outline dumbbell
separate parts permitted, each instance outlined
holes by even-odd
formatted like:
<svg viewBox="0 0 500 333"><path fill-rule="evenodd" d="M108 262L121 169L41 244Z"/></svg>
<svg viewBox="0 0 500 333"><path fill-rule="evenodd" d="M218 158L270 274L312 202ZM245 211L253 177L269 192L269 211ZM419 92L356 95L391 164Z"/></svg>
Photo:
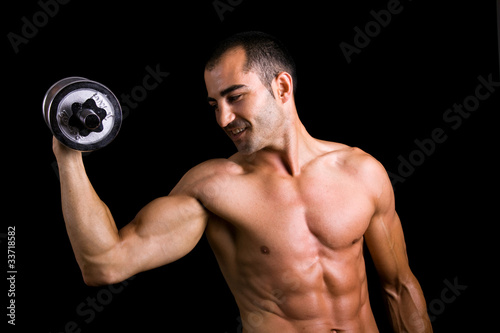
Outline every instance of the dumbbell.
<svg viewBox="0 0 500 333"><path fill-rule="evenodd" d="M117 135L121 126L122 118L122 111L117 98L107 87L97 82L81 77L69 77L60 80L51 86L46 93L43 100L43 116L47 125L58 140L69 148L81 151L91 151L99 149L110 143Z"/></svg>

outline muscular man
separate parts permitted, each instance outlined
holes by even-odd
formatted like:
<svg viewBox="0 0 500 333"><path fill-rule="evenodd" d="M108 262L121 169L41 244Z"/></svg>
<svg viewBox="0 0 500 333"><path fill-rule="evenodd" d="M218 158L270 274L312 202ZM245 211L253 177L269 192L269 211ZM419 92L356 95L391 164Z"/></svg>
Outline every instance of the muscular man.
<svg viewBox="0 0 500 333"><path fill-rule="evenodd" d="M235 144L238 152L227 159L213 159L196 166L185 174L168 196L159 198L146 205L128 225L118 230L109 209L99 198L86 175L81 153L67 148L54 139L53 146L60 172L63 212L69 236L85 281L89 286L116 283L140 272L173 262L190 252L205 233L240 311L244 332L325 332L378 332L369 301L362 243L366 242L381 280L395 332L432 332L422 291L408 264L402 227L395 211L393 190L385 170L379 162L359 149L311 137L299 119L294 101L295 69L293 61L279 41L265 34L252 32L235 35L221 43L208 62L204 72L209 104L214 108L217 122Z"/></svg>

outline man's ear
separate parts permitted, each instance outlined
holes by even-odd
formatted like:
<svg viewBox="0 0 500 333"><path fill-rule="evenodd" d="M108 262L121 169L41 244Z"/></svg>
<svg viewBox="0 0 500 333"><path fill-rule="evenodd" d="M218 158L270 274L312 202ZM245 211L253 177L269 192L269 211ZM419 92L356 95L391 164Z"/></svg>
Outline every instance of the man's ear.
<svg viewBox="0 0 500 333"><path fill-rule="evenodd" d="M277 99L281 100L283 102L281 103L286 103L293 95L293 82L292 78L290 74L286 72L282 72L277 75L275 79L276 87L276 93Z"/></svg>

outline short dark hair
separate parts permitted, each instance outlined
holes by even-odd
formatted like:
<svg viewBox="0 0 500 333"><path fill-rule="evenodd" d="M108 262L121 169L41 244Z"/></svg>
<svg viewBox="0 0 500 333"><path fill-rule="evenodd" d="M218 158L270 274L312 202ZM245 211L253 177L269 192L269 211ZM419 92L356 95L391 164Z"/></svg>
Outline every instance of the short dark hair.
<svg viewBox="0 0 500 333"><path fill-rule="evenodd" d="M228 51L238 47L242 47L246 54L246 62L244 70L254 70L257 74L262 82L274 97L271 86L272 80L280 73L284 71L288 73L292 76L294 93L296 92L297 82L295 62L286 48L281 41L270 35L262 32L252 31L235 34L221 41L215 48L211 56L206 64L205 69L209 71L213 70L220 61L223 55Z"/></svg>

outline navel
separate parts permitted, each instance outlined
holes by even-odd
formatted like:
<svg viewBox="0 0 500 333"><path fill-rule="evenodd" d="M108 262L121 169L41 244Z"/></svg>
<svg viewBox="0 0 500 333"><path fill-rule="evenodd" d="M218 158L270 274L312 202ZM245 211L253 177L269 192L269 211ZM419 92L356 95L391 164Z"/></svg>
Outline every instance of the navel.
<svg viewBox="0 0 500 333"><path fill-rule="evenodd" d="M270 251L268 247L266 246L261 246L260 249L262 254L269 255L270 253Z"/></svg>

